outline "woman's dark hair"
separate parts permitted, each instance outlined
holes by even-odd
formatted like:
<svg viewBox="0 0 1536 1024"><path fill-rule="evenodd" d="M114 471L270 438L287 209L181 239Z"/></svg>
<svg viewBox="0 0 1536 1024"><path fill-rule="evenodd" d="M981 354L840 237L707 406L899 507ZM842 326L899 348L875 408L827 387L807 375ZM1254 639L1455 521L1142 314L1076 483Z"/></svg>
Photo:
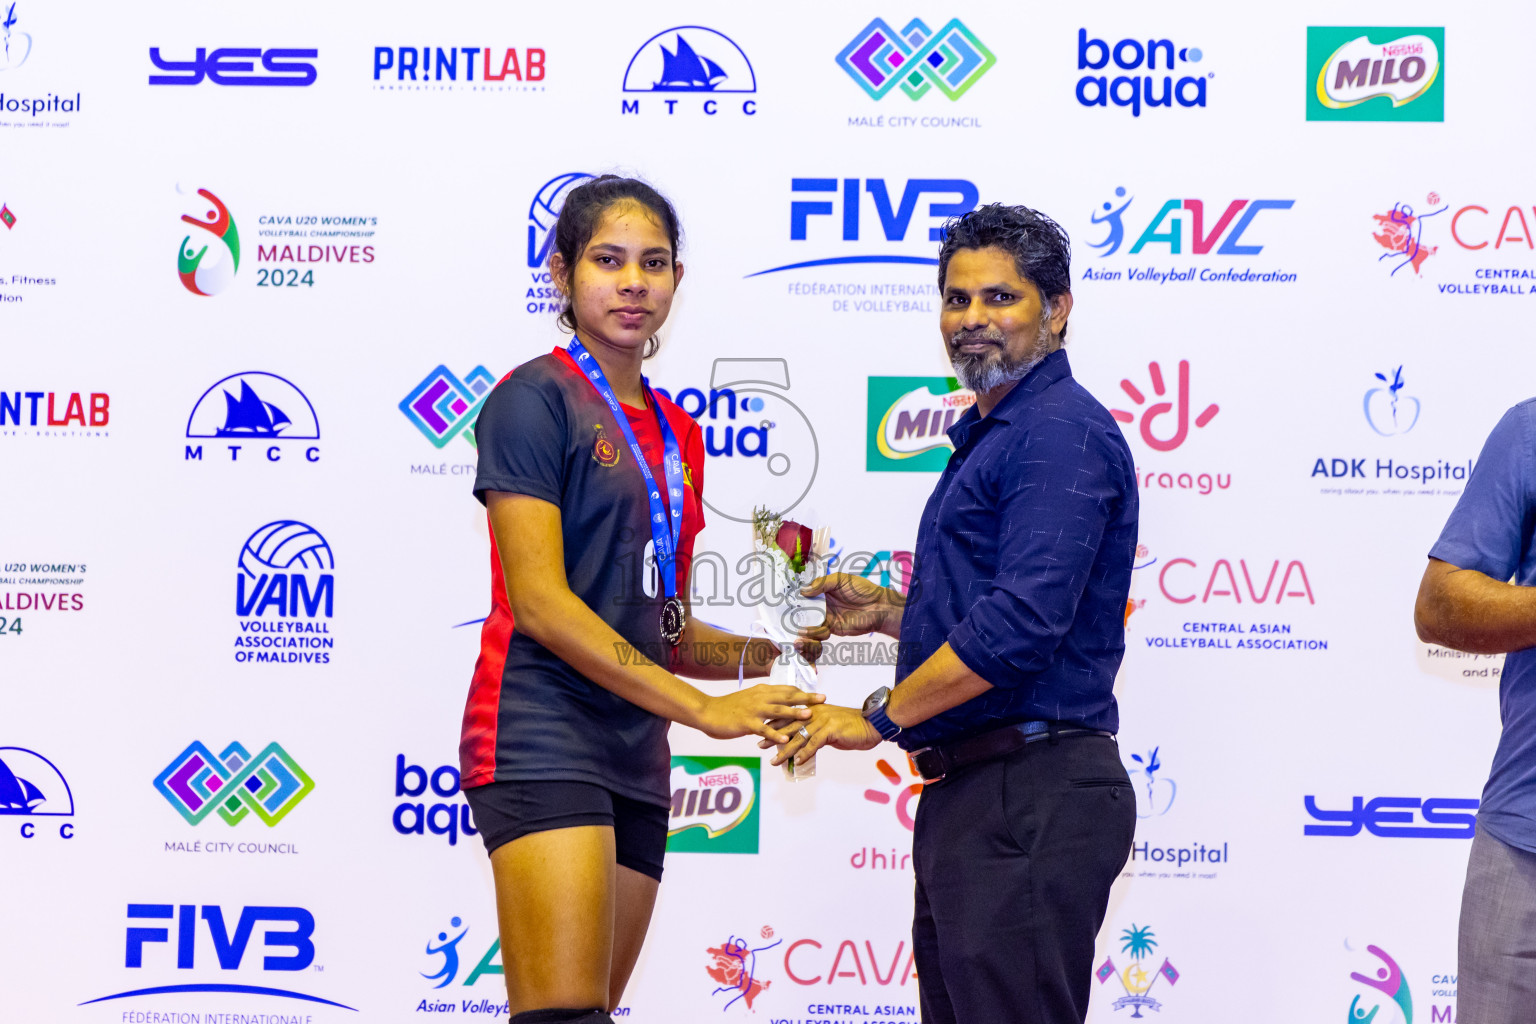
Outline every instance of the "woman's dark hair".
<svg viewBox="0 0 1536 1024"><path fill-rule="evenodd" d="M1056 296L1070 292L1070 242L1066 231L1047 215L1021 205L988 204L947 222L939 256L938 282L941 293L944 289L948 265L955 252L961 249L1000 248L1012 257L1020 276L1037 287L1048 316L1050 300ZM1061 337L1065 340L1066 330L1064 325Z"/></svg>
<svg viewBox="0 0 1536 1024"><path fill-rule="evenodd" d="M606 211L613 206L625 203L635 203L646 209L667 232L674 260L679 252L680 224L672 204L650 185L638 179L605 174L586 181L567 193L555 226L553 251L559 251L571 285L577 263ZM557 321L562 328L574 334L577 326L571 296L567 294L565 306ZM644 355L645 359L653 356L659 347L659 340L654 336L649 340Z"/></svg>

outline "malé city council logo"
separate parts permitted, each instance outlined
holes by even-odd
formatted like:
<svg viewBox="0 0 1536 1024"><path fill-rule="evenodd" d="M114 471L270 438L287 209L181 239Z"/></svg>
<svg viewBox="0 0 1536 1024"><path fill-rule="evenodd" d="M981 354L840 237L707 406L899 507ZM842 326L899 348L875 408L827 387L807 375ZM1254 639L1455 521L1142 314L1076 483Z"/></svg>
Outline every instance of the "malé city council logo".
<svg viewBox="0 0 1536 1024"><path fill-rule="evenodd" d="M1360 121L1444 121L1444 27L1308 27L1306 119L1310 121L1335 120Z"/></svg>
<svg viewBox="0 0 1536 1024"><path fill-rule="evenodd" d="M936 88L952 101L961 98L996 62L995 56L960 19L952 19L933 33L921 19L913 18L899 33L878 16L859 32L836 57L837 64L873 99L881 100L898 84L909 99L917 101Z"/></svg>
<svg viewBox="0 0 1536 1024"><path fill-rule="evenodd" d="M183 286L194 295L207 297L219 294L227 288L238 271L240 260L240 243L237 227L226 205L209 190L200 188L195 191L210 207L199 218L183 214L181 220L203 232L186 234L178 250L178 273Z"/></svg>
<svg viewBox="0 0 1536 1024"><path fill-rule="evenodd" d="M484 403L497 381L484 366L476 366L462 380L444 365L438 365L399 404L398 408L414 426L440 450L460 433L472 447L476 445L473 426Z"/></svg>
<svg viewBox="0 0 1536 1024"><path fill-rule="evenodd" d="M253 758L239 742L230 743L217 757L199 740L186 747L154 780L155 787L189 824L196 826L216 810L225 823L233 827L253 813L270 827L276 825L315 788L315 783L278 743L270 743Z"/></svg>

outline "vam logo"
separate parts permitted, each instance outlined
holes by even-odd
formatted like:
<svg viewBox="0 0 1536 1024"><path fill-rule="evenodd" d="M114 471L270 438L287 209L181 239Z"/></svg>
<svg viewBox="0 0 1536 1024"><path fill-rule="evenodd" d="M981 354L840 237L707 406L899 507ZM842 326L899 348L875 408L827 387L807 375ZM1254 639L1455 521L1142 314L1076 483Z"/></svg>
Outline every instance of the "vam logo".
<svg viewBox="0 0 1536 1024"><path fill-rule="evenodd" d="M253 758L239 742L230 743L217 757L199 740L186 747L154 780L154 787L191 826L201 824L215 809L227 825L235 826L253 813L270 828L282 820L315 788L315 783L280 745L271 742Z"/></svg>
<svg viewBox="0 0 1536 1024"><path fill-rule="evenodd" d="M17 23L16 8L17 4L12 2L7 9L4 20L0 22L0 44L4 45L0 52L0 71L12 70L24 64L30 54L32 46L32 36L28 33L13 29Z"/></svg>
<svg viewBox="0 0 1536 1024"><path fill-rule="evenodd" d="M157 69L170 74L150 74L148 84L154 86L195 86L206 80L221 86L273 86L308 87L318 79L316 65L308 62L318 56L318 49L293 49L249 47L196 48L194 59L180 61L162 57L159 47L151 47L148 54ZM261 71L256 70L256 61L261 63Z"/></svg>
<svg viewBox="0 0 1536 1024"><path fill-rule="evenodd" d="M333 642L328 621L334 614L334 558L328 542L315 528L295 520L278 520L258 528L244 543L237 564L235 608L241 631L235 642L237 662L300 664L304 663L329 664Z"/></svg>
<svg viewBox="0 0 1536 1024"><path fill-rule="evenodd" d="M759 849L759 827L760 757L691 757L673 755L671 777L672 794L667 847L668 852L737 853L756 854Z"/></svg>
<svg viewBox="0 0 1536 1024"><path fill-rule="evenodd" d="M231 461L237 461L247 442L253 442L258 449L265 443L265 461L281 462L284 449L282 441L319 441L320 435L317 414L309 400L295 384L278 375L260 371L248 371L223 378L208 388L198 400L189 417L186 434L188 440L216 440L229 451ZM186 444L183 460L202 461L204 445ZM321 451L317 445L304 445L304 460L311 463L319 461Z"/></svg>
<svg viewBox="0 0 1536 1024"><path fill-rule="evenodd" d="M675 115L678 104L683 103L686 110L697 109L707 116L737 109L748 117L757 114L757 100L738 98L744 94L756 96L757 88L755 72L744 51L729 37L714 29L701 26L678 26L653 35L636 52L625 69L623 92L659 94L655 104L665 104L667 115ZM641 99L623 99L621 103L622 114L641 114ZM691 97L701 95L707 97L695 104Z"/></svg>
<svg viewBox="0 0 1536 1024"><path fill-rule="evenodd" d="M178 250L178 274L183 285L191 294L207 297L219 294L229 286L238 271L240 260L240 241L237 227L226 205L209 190L200 188L195 191L206 203L200 216L182 215L181 220L202 233L186 234ZM185 196L185 190L178 184L177 191Z"/></svg>
<svg viewBox="0 0 1536 1024"><path fill-rule="evenodd" d="M440 450L456 436L462 435L471 446L475 446L473 427L482 405L498 381L484 366L476 366L461 380L444 365L438 365L399 404L399 409L416 428Z"/></svg>
<svg viewBox="0 0 1536 1024"><path fill-rule="evenodd" d="M1207 80L1215 77L1214 73L1174 76L1180 65L1200 63L1205 55L1198 47L1178 47L1169 39L1122 39L1112 45L1101 39L1089 37L1086 28L1080 28L1077 43L1077 67L1080 72L1104 71L1113 62L1115 70L1125 74L1107 75L1082 74L1077 83L1076 96L1080 105L1105 107L1110 103L1131 109L1133 117L1139 117L1144 107L1206 107ZM1155 71L1164 71L1158 92Z"/></svg>
<svg viewBox="0 0 1536 1024"><path fill-rule="evenodd" d="M1307 27L1308 86L1305 118L1310 121L1329 120L1370 121L1444 121L1444 27Z"/></svg>
<svg viewBox="0 0 1536 1024"><path fill-rule="evenodd" d="M962 388L955 377L883 377L871 376L868 381L866 470L873 472L942 472L954 448L946 431L976 402L974 394Z"/></svg>
<svg viewBox="0 0 1536 1024"><path fill-rule="evenodd" d="M526 313L558 313L563 307L563 302L548 270L548 258L553 246L554 230L561 210L570 191L595 176L585 172L569 172L551 179L539 188L530 206L527 234L527 263L531 279L531 283L526 295Z"/></svg>
<svg viewBox="0 0 1536 1024"><path fill-rule="evenodd" d="M1155 972L1149 973L1143 963L1156 963L1155 953L1158 943L1150 927L1140 927L1134 924L1121 933L1121 951L1132 959L1123 971L1116 970L1112 957L1108 957L1094 972L1101 985L1113 976L1121 983L1125 994L1113 1002L1113 1009L1118 1011L1128 1007L1133 1008L1132 1018L1141 1018L1143 1008L1160 1011L1162 1004L1149 995L1159 979L1165 979L1171 988L1182 976L1165 956L1162 964Z"/></svg>
<svg viewBox="0 0 1536 1024"><path fill-rule="evenodd" d="M933 33L921 19L913 18L899 33L878 16L856 35L836 57L837 64L875 101L884 98L896 85L914 102L936 89L953 101L964 95L997 61L976 35L958 19L952 19Z"/></svg>
<svg viewBox="0 0 1536 1024"><path fill-rule="evenodd" d="M33 750L17 747L0 747L0 815L22 819L17 832L24 840L36 837L38 824L33 818L65 818L55 830L50 822L44 827L64 839L73 839L75 809L72 792L62 773L52 761Z"/></svg>

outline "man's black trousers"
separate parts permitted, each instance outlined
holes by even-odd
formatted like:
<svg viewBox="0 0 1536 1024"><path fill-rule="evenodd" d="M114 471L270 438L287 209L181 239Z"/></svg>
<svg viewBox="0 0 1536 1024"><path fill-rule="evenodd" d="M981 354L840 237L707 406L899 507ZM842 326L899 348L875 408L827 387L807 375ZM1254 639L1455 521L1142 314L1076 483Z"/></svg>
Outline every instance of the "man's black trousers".
<svg viewBox="0 0 1536 1024"><path fill-rule="evenodd" d="M1134 794L1113 738L1080 735L1038 740L1002 758L969 766L927 787L918 804L914 837L916 904L913 937L923 1024L1081 1024L1087 1015L1097 933L1104 919L1110 888L1130 855L1136 817Z"/></svg>

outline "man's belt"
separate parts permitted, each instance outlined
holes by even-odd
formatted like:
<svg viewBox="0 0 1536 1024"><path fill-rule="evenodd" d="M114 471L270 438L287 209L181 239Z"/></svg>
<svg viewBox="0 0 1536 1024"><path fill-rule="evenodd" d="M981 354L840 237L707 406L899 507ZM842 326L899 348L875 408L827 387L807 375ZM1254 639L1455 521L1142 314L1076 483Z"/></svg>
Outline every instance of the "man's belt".
<svg viewBox="0 0 1536 1024"><path fill-rule="evenodd" d="M974 736L921 748L909 753L912 762L926 782L937 782L948 774L970 765L1004 756L1036 741L1073 736L1100 736L1114 738L1114 733L1075 726L1060 726L1056 723L1044 721L1030 721L1007 726Z"/></svg>

